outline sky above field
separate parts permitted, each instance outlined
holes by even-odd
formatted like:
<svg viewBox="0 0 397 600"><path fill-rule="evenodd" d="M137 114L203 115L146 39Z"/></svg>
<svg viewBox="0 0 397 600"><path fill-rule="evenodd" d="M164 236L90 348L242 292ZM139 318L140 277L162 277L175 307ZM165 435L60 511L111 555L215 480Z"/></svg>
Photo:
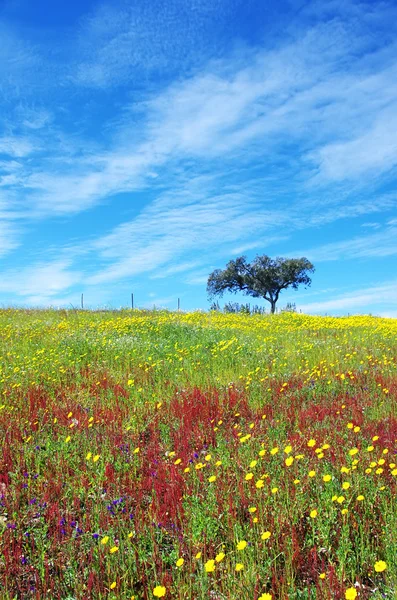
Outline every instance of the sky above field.
<svg viewBox="0 0 397 600"><path fill-rule="evenodd" d="M294 301L301 312L324 314L368 313L397 317L397 7L396 2L223 0L119 0L105 1L1 0L0 11L0 304L4 306L79 306L82 292L86 307L129 306L133 291L135 306L176 308L179 297L182 310L208 309L206 284L209 273L244 253L250 261L257 255L307 257L316 267L311 288L283 292L278 307ZM221 307L228 300L268 306L267 302L229 294L220 300Z"/></svg>

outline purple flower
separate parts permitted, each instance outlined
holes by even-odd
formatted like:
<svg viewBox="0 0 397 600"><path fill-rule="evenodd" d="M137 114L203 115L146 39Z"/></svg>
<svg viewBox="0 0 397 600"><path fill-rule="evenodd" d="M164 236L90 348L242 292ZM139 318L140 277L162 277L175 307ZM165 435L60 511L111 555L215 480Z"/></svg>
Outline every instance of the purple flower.
<svg viewBox="0 0 397 600"><path fill-rule="evenodd" d="M98 539L99 538L99 534L97 533L95 533L91 536L95 539Z"/></svg>
<svg viewBox="0 0 397 600"><path fill-rule="evenodd" d="M32 505L36 503L37 499L36 501L36 498L34 498L30 500L29 503L30 504Z"/></svg>
<svg viewBox="0 0 397 600"><path fill-rule="evenodd" d="M22 556L21 559L21 564L27 564L27 562L28 562L26 557L24 556Z"/></svg>
<svg viewBox="0 0 397 600"><path fill-rule="evenodd" d="M16 528L16 524L14 523L7 523L7 527L8 529L12 529L15 530Z"/></svg>

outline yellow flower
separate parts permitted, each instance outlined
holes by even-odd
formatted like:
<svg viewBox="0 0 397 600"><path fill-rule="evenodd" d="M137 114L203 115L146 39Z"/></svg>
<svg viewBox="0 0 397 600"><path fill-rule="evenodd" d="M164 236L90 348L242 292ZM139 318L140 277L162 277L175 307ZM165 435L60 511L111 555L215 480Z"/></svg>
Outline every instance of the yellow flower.
<svg viewBox="0 0 397 600"><path fill-rule="evenodd" d="M238 572L242 571L244 569L244 565L241 563L237 563L235 567L235 571Z"/></svg>
<svg viewBox="0 0 397 600"><path fill-rule="evenodd" d="M156 586L153 590L153 595L156 597L160 598L165 596L166 592L166 588L163 586Z"/></svg>
<svg viewBox="0 0 397 600"><path fill-rule="evenodd" d="M326 578L326 574L325 573L321 573L319 576L320 579L324 580Z"/></svg>
<svg viewBox="0 0 397 600"><path fill-rule="evenodd" d="M210 482L214 482L216 481L216 477L217 476L213 475L209 477L208 480Z"/></svg>
<svg viewBox="0 0 397 600"><path fill-rule="evenodd" d="M105 545L107 544L109 540L109 536L104 536L101 541L101 544Z"/></svg>
<svg viewBox="0 0 397 600"><path fill-rule="evenodd" d="M244 540L237 542L237 550L244 550L247 546L247 542Z"/></svg>
<svg viewBox="0 0 397 600"><path fill-rule="evenodd" d="M346 589L345 594L345 599L348 600L355 600L355 599L357 596L357 592L355 588L353 587Z"/></svg>
<svg viewBox="0 0 397 600"><path fill-rule="evenodd" d="M318 513L317 514L317 510L315 509L313 509L310 513L310 517L312 518L316 518Z"/></svg>
<svg viewBox="0 0 397 600"><path fill-rule="evenodd" d="M294 459L291 455L290 457L288 457L285 461L286 466L288 466L288 467L292 465L294 461Z"/></svg>
<svg viewBox="0 0 397 600"><path fill-rule="evenodd" d="M209 573L213 572L215 569L215 561L212 559L211 559L207 561L204 566L206 572Z"/></svg>
<svg viewBox="0 0 397 600"><path fill-rule="evenodd" d="M348 509L346 508L345 508L341 510L341 514L344 515L348 513Z"/></svg>
<svg viewBox="0 0 397 600"><path fill-rule="evenodd" d="M255 507L250 507L248 510L251 514L256 512L257 510L257 508Z"/></svg>
<svg viewBox="0 0 397 600"><path fill-rule="evenodd" d="M271 534L271 532L270 531L266 531L261 534L261 539L265 541L266 540L270 538Z"/></svg>
<svg viewBox="0 0 397 600"><path fill-rule="evenodd" d="M316 441L315 439L311 439L307 442L307 446L310 447L314 447L316 445Z"/></svg>
<svg viewBox="0 0 397 600"><path fill-rule="evenodd" d="M263 480L258 480L255 484L256 488L259 489L263 488L264 487L264 483Z"/></svg>
<svg viewBox="0 0 397 600"><path fill-rule="evenodd" d="M284 450L285 453L287 454L291 453L292 450L292 446L290 445L288 445Z"/></svg>
<svg viewBox="0 0 397 600"><path fill-rule="evenodd" d="M176 566L179 567L180 567L184 564L184 560L183 558L179 558L176 562Z"/></svg>
<svg viewBox="0 0 397 600"><path fill-rule="evenodd" d="M279 449L280 448L276 447L274 448L270 451L271 456L272 455L276 455L274 454L278 453Z"/></svg>
<svg viewBox="0 0 397 600"><path fill-rule="evenodd" d="M363 495L359 495L358 497L357 495L357 501L362 501L364 500L364 496Z"/></svg>
<svg viewBox="0 0 397 600"><path fill-rule="evenodd" d="M341 504L344 502L345 498L344 496L341 496L337 497L337 501L340 505Z"/></svg>
<svg viewBox="0 0 397 600"><path fill-rule="evenodd" d="M245 479L246 481L250 481L253 477L253 473L248 473L245 475Z"/></svg>
<svg viewBox="0 0 397 600"><path fill-rule="evenodd" d="M223 552L221 552L217 554L215 558L215 561L219 563L220 562L224 559L225 555Z"/></svg>
<svg viewBox="0 0 397 600"><path fill-rule="evenodd" d="M327 474L326 473L323 477L323 481L325 482L329 482L331 479L331 475Z"/></svg>
<svg viewBox="0 0 397 600"><path fill-rule="evenodd" d="M360 451L356 448L352 448L354 449L349 450L349 453L347 453L351 456L357 455L356 454Z"/></svg>
<svg viewBox="0 0 397 600"><path fill-rule="evenodd" d="M315 470L311 470L311 472L310 470L308 474L311 478L315 477L316 473L316 471Z"/></svg>
<svg viewBox="0 0 397 600"><path fill-rule="evenodd" d="M99 460L100 456L99 454L95 455L93 458L93 462L97 462Z"/></svg>
<svg viewBox="0 0 397 600"><path fill-rule="evenodd" d="M252 462L251 460L250 467L250 468L254 468L257 464L257 460L253 460Z"/></svg>
<svg viewBox="0 0 397 600"><path fill-rule="evenodd" d="M350 487L350 483L348 482L343 482L342 484L342 488L345 490L349 489Z"/></svg>
<svg viewBox="0 0 397 600"><path fill-rule="evenodd" d="M195 559L199 560L201 558L202 554L203 553L199 551L195 556Z"/></svg>
<svg viewBox="0 0 397 600"><path fill-rule="evenodd" d="M86 460L89 461L92 455L91 451L90 453L89 451L86 456Z"/></svg>
<svg viewBox="0 0 397 600"><path fill-rule="evenodd" d="M385 561L381 560L380 560L375 563L374 568L376 572L382 572L386 570L387 568L387 564Z"/></svg>
<svg viewBox="0 0 397 600"><path fill-rule="evenodd" d="M263 449L259 451L259 456L261 457L265 456L266 452L266 451L267 450Z"/></svg>
<svg viewBox="0 0 397 600"><path fill-rule="evenodd" d="M115 580L114 582L111 583L109 587L111 588L109 589L113 589L115 588L117 584Z"/></svg>
<svg viewBox="0 0 397 600"><path fill-rule="evenodd" d="M296 479L292 482L296 485L300 483L300 480L298 479Z"/></svg>
<svg viewBox="0 0 397 600"><path fill-rule="evenodd" d="M182 461L179 457L174 463L176 465L180 464Z"/></svg>
<svg viewBox="0 0 397 600"><path fill-rule="evenodd" d="M67 436L65 440L66 443L70 442L71 438L71 436Z"/></svg>
<svg viewBox="0 0 397 600"><path fill-rule="evenodd" d="M272 600L272 595L268 593L265 593L261 595L258 599L259 600Z"/></svg>
<svg viewBox="0 0 397 600"><path fill-rule="evenodd" d="M271 487L271 492L272 494L276 494L278 491L278 487L273 487L272 489Z"/></svg>
<svg viewBox="0 0 397 600"><path fill-rule="evenodd" d="M118 551L120 549L116 546L114 546L110 549L110 553L112 554Z"/></svg>

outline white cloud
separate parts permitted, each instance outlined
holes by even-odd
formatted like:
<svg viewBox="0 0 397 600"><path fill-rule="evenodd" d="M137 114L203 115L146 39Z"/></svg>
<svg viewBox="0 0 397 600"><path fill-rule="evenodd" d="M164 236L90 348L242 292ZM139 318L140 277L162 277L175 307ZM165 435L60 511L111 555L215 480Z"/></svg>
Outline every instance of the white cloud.
<svg viewBox="0 0 397 600"><path fill-rule="evenodd" d="M4 154L13 157L17 158L21 158L31 154L34 149L33 145L30 141L26 139L13 136L8 136L0 138L0 154Z"/></svg>
<svg viewBox="0 0 397 600"><path fill-rule="evenodd" d="M200 252L201 258L210 252L221 240L223 245L240 239L282 221L283 217L281 212L264 209L257 211L253 210L249 199L237 194L228 194L212 197L195 194L193 202L181 203L177 196L175 200L166 194L140 213L136 218L115 228L113 232L96 241L93 246L97 254L103 261L110 260L111 264L100 269L98 273L87 280L91 284L96 284L142 273L150 273L178 259L186 253L194 250Z"/></svg>
<svg viewBox="0 0 397 600"><path fill-rule="evenodd" d="M66 259L61 259L46 263L45 262L18 269L17 268L3 272L0 284L0 292L15 294L19 296L32 297L50 298L68 289L81 281L82 277L81 273L70 270L71 261Z"/></svg>
<svg viewBox="0 0 397 600"><path fill-rule="evenodd" d="M349 141L329 143L316 152L313 158L319 162L319 177L328 181L350 178L356 178L363 174L367 175L374 173L378 175L393 168L397 163L397 140L394 133L397 129L397 101L381 112L369 130ZM397 77L397 71L393 74ZM397 94L397 85L395 90Z"/></svg>
<svg viewBox="0 0 397 600"><path fill-rule="evenodd" d="M374 314L378 312L378 307L388 303L390 310L394 310L394 306L397 306L397 282L391 282L386 284L364 289L338 296L329 300L304 304L298 306L302 311L308 313L330 312L335 311L359 309L365 306L365 312Z"/></svg>
<svg viewBox="0 0 397 600"><path fill-rule="evenodd" d="M383 53L383 64L379 66L376 52L368 53L368 38L360 33L352 37L348 26L336 19L302 32L299 37L275 49L245 49L243 57L236 52L225 58L210 61L192 75L180 79L155 95L137 102L115 119L116 128L110 128L111 140L92 151L92 141L86 140L87 149L71 154L65 152L65 142L61 143L58 131L46 145L52 154L40 163L24 162L24 172L7 179L28 203L33 213L43 215L77 213L90 208L117 193L139 190L146 185L153 185L153 174L160 181L158 170L178 161L201 160L198 170L205 170L211 158L227 163L213 162L213 171L219 175L234 164L239 166L254 158L265 169L271 169L274 157L285 144L302 143L305 150L296 161L294 169L303 173L307 181L320 182L361 176L367 172L381 173L393 167L396 158L394 141L386 126L396 119L397 69L393 46ZM81 38L96 40L96 47L87 42L86 50L93 53L91 64L100 70L104 64L111 74L109 82L126 74L117 61L131 61L129 51L123 51L127 39L132 48L142 22L135 23L128 7L121 10L103 4L82 26ZM22 137L2 142L16 156L25 156L32 151L32 143ZM42 126L49 118L44 108L31 109L37 115L23 120L33 128ZM367 139L376 150L376 156L366 143Z"/></svg>
<svg viewBox="0 0 397 600"><path fill-rule="evenodd" d="M183 273L187 271L190 271L201 264L197 261L190 261L188 262L183 262L175 264L172 264L168 267L163 269L154 275L150 275L150 279L161 279L172 276L176 274Z"/></svg>
<svg viewBox="0 0 397 600"><path fill-rule="evenodd" d="M288 255L299 255L306 256L311 260L318 262L345 259L351 259L377 257L385 257L397 254L397 228L392 226L385 230L375 234L357 237L339 242L335 242L323 245L319 247L291 253Z"/></svg>

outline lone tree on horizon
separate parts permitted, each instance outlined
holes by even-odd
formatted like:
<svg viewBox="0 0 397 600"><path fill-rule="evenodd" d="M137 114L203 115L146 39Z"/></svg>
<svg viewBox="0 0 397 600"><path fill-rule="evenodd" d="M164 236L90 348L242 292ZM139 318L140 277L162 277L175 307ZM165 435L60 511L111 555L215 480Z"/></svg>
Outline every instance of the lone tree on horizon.
<svg viewBox="0 0 397 600"><path fill-rule="evenodd" d="M307 258L289 259L279 257L272 259L266 255L258 256L249 264L246 257L242 256L228 262L224 270L218 269L214 270L209 276L207 284L207 292L210 300L216 296L222 296L225 291L236 293L240 291L255 298L262 297L271 304L271 311L273 315L281 291L290 287L296 290L301 283L306 287L310 286L311 280L308 274L314 272L314 266Z"/></svg>

